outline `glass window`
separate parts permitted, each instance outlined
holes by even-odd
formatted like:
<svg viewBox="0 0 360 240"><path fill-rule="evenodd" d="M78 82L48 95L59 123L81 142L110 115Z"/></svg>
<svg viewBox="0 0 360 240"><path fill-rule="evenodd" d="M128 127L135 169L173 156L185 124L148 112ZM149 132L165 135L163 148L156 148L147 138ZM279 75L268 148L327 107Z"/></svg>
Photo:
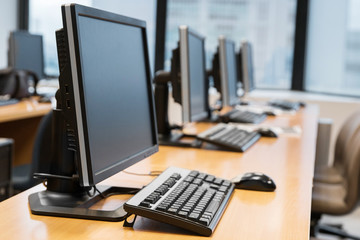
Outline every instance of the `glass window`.
<svg viewBox="0 0 360 240"><path fill-rule="evenodd" d="M165 69L170 70L171 50L177 46L178 37L178 25L188 25L194 30L206 37L206 48L207 68L211 68L211 61L218 44L218 39L219 35L225 35L226 37L235 41L238 49L242 40L246 39L253 44L254 65L256 86L262 88L268 88L289 89L291 85L292 64L294 43L296 8L296 0L190 0L168 0L165 52Z"/></svg>
<svg viewBox="0 0 360 240"><path fill-rule="evenodd" d="M56 42L55 35L55 31L62 28L61 5L68 3L76 3L101 9L113 12L127 16L147 21L148 42L151 68L153 68L155 43L155 34L156 0L134 0L130 1L122 0L72 0L29 0L29 29L30 33L43 34L45 64L45 73L48 75L58 75L58 66Z"/></svg>
<svg viewBox="0 0 360 240"><path fill-rule="evenodd" d="M307 44L305 68L305 89L311 91L347 95L356 96L360 96L360 0L317 0L315 1L310 1L309 10L309 20L307 38Z"/></svg>

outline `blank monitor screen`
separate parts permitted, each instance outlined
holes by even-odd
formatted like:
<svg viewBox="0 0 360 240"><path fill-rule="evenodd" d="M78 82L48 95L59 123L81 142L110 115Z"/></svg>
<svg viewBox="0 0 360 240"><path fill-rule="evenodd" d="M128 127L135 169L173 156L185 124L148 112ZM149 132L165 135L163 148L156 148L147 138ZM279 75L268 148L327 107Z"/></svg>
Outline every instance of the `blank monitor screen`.
<svg viewBox="0 0 360 240"><path fill-rule="evenodd" d="M151 92L151 77L146 42L146 34L145 23L141 21L124 19L125 22L121 22L121 16L110 14L106 16L105 12L96 12L92 13L87 10L86 14L78 14L76 21L78 42L75 46L75 53L78 43L78 61L71 64L74 86L74 93L77 124L79 135L79 146L83 151L81 157L81 167L84 185L92 185L92 181L86 178L88 173L93 179L93 183L97 183L102 180L146 157L149 156L149 149L157 148L157 139L154 115L153 98ZM79 79L74 78L74 74L79 73ZM75 25L68 22L68 33L71 25ZM78 81L79 93L75 90ZM81 6L76 6L79 11L81 11ZM84 136L80 137L83 131Z"/></svg>
<svg viewBox="0 0 360 240"><path fill-rule="evenodd" d="M190 122L197 121L206 117L207 117L207 99L205 59L204 42L204 38L195 33L186 26L181 26L180 29L181 68L182 86L182 94L183 102L182 104L183 108L184 122Z"/></svg>
<svg viewBox="0 0 360 240"><path fill-rule="evenodd" d="M205 92L205 86L204 82L205 76L205 62L203 50L204 48L202 40L190 33L189 36L189 66L190 84L191 116L195 116L203 114L206 110L206 102L203 100L206 99Z"/></svg>
<svg viewBox="0 0 360 240"><path fill-rule="evenodd" d="M43 41L41 35L36 35L23 31L15 31L10 34L9 44L8 61L8 65L16 69L23 70L29 70L37 74L40 79L44 77L43 46Z"/></svg>

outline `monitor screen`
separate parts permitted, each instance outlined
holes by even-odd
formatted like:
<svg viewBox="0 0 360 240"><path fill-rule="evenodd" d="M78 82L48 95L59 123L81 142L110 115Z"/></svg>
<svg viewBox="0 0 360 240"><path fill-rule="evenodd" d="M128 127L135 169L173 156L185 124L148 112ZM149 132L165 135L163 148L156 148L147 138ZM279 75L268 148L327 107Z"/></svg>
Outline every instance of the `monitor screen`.
<svg viewBox="0 0 360 240"><path fill-rule="evenodd" d="M8 62L8 66L20 70L28 70L36 74L38 77L40 79L44 77L43 42L42 36L40 35L31 34L25 31L14 31L16 32L11 32L9 40Z"/></svg>
<svg viewBox="0 0 360 240"><path fill-rule="evenodd" d="M253 68L252 47L250 43L244 40L241 44L239 55L239 64L238 68L240 69L239 80L242 83L244 92L247 93L255 89L254 72Z"/></svg>
<svg viewBox="0 0 360 240"><path fill-rule="evenodd" d="M206 118L208 114L207 110L208 106L206 76L205 61L204 38L188 28L187 26L179 26L180 36L180 55L181 77L182 109L183 107L183 119L184 123L197 121L201 119Z"/></svg>
<svg viewBox="0 0 360 240"><path fill-rule="evenodd" d="M150 70L147 49L145 22L98 10L84 7L79 5L65 5L63 10L64 28L66 28L70 55L71 76L71 82L60 83L63 97L68 98L67 112L74 121L78 143L78 164L80 166L81 186L91 186L120 171L157 151L157 132L155 122ZM74 89L68 93L63 89ZM70 84L70 88L65 88L65 84Z"/></svg>
<svg viewBox="0 0 360 240"><path fill-rule="evenodd" d="M234 42L220 35L219 40L219 59L220 65L219 63L220 68L221 94L222 102L223 106L232 106L237 104L239 100L237 93L237 75L235 46Z"/></svg>

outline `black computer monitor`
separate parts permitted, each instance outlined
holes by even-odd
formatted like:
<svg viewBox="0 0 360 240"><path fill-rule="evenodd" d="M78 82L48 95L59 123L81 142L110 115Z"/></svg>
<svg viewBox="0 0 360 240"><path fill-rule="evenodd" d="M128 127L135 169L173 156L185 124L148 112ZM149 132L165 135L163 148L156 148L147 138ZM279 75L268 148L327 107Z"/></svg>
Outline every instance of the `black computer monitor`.
<svg viewBox="0 0 360 240"><path fill-rule="evenodd" d="M208 84L205 65L205 53L204 44L205 38L194 31L187 26L179 26L179 40L178 47L172 51L171 68L171 72L158 72L155 81L155 91L156 105L160 144L170 145L195 146L199 145L193 142L189 144L178 141L185 135L181 133L179 134L174 133L168 121L168 83L170 82L172 86L172 94L174 101L182 106L182 124L199 121L208 117Z"/></svg>
<svg viewBox="0 0 360 240"><path fill-rule="evenodd" d="M235 44L232 40L228 39L223 36L219 36L219 45L217 51L214 55L212 63L212 74L214 81L214 85L215 87L221 95L222 106L233 106L239 103L239 98L237 94L237 65L235 49Z"/></svg>
<svg viewBox="0 0 360 240"><path fill-rule="evenodd" d="M63 29L56 32L57 40L60 76L59 81L60 89L57 95L57 110L54 110L54 156L50 174L36 175L47 178L47 191L32 194L29 199L32 212L38 214L116 221L122 219L126 214L122 209L111 211L99 211L80 208L95 200L87 196L90 190L95 188L99 182L132 165L158 151L157 133L146 34L146 25L143 21L75 4L62 5ZM107 190L97 197L122 190L113 187L112 190Z"/></svg>
<svg viewBox="0 0 360 240"><path fill-rule="evenodd" d="M244 93L248 93L255 89L254 70L253 64L252 49L252 45L247 41L243 41L242 40L240 49L238 55L237 53L238 65L238 81L241 82L244 92Z"/></svg>
<svg viewBox="0 0 360 240"><path fill-rule="evenodd" d="M18 70L27 70L32 72L36 74L39 79L44 78L44 64L43 43L43 39L41 35L31 34L26 31L15 31L10 33L9 41L8 58L8 66Z"/></svg>

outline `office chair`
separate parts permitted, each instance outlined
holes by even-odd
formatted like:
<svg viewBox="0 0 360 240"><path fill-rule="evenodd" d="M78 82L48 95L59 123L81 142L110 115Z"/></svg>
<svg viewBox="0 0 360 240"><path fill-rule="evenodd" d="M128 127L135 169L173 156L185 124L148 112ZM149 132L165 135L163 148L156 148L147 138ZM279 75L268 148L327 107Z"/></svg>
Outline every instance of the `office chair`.
<svg viewBox="0 0 360 240"><path fill-rule="evenodd" d="M317 232L327 233L345 238L360 240L360 236L358 237L348 234L341 229L341 227L333 227L325 225L320 225L319 221L322 214L337 215L344 215L351 212L356 206L359 199L359 190L360 186L359 182L360 168L360 119L354 119L355 115L359 117L360 112L351 116L352 120L348 128L344 129L344 132L340 134L340 137L345 137L347 144L337 146L336 153L341 154L342 160L346 163L341 170L342 181L339 183L334 183L314 182L312 201L311 231L311 235L315 236ZM349 130L353 131L345 134Z"/></svg>
<svg viewBox="0 0 360 240"><path fill-rule="evenodd" d="M332 183L336 184L344 182L344 174L350 159L350 158L343 158L344 152L346 147L352 139L354 135L357 135L356 130L360 124L360 111L359 111L352 114L344 123L338 134L335 146L334 153L334 162L332 166L322 165L315 168L314 178L314 182L325 183Z"/></svg>
<svg viewBox="0 0 360 240"><path fill-rule="evenodd" d="M41 181L33 178L33 173L37 172L48 173L50 168L51 149L52 117L52 110L48 114L43 117L39 125L37 132L33 149L32 158L32 162L29 164L25 164L18 166L14 167L12 173L12 182L14 191L17 192L23 191L41 182Z"/></svg>

